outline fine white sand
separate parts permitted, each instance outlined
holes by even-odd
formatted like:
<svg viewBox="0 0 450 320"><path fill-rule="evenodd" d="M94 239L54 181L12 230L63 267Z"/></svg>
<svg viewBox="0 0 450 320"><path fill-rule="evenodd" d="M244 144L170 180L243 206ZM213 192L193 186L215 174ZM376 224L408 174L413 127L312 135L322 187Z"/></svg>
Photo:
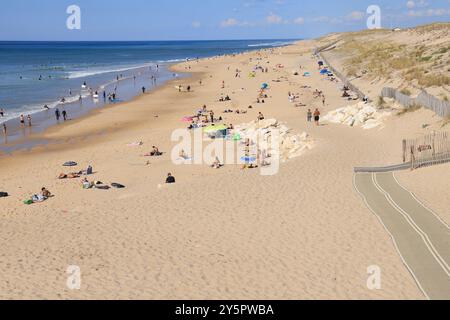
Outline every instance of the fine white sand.
<svg viewBox="0 0 450 320"><path fill-rule="evenodd" d="M314 41L305 41L289 47L228 57L213 58L191 63L193 77L172 82L160 89L127 103L108 108L77 121L50 130L41 137L57 142L47 147L0 158L1 189L10 193L10 197L0 200L0 271L0 298L67 299L419 299L423 297L401 260L384 228L365 206L353 188L353 166L397 164L401 159L401 138L423 134L421 125L424 121L438 127L436 118L428 111L391 117L384 122L385 129L366 130L333 124L317 127L306 122L306 110L319 107L323 115L347 104L336 84L325 80L318 74L317 63L310 54L315 45ZM278 175L266 177L260 175L258 170L240 170L239 166L226 166L218 171L199 165L175 166L170 159L172 130L186 126L179 120L204 104L225 118L225 123L241 124L255 120L260 110L267 118L275 118L286 123L296 135L306 131L314 141L314 148L281 165ZM122 190L82 190L79 180L56 180L57 175L65 170L60 166L67 160L77 161L81 170L91 163L96 173L93 178L107 183L118 182L128 186ZM373 291L367 288L367 268L373 264L382 268L382 289ZM79 265L82 275L81 290L68 290L66 286L68 265ZM26 206L21 202L45 186L56 196L43 203ZM262 82L270 83L269 97L264 105L254 103ZM152 159L141 157L154 144L166 153L163 157ZM300 100L308 106L297 108L288 101L288 91L300 94ZM247 78L248 74L257 63L270 68L268 74L258 72L256 78ZM249 105L255 106L244 115L221 114L226 108L246 110ZM315 88L322 90L327 97L325 106L311 94ZM176 185L159 187L171 171L177 179ZM179 93L173 86L192 84L193 93ZM291 70L311 71L312 77L293 76ZM229 94L233 100L228 103L216 102L222 93ZM143 140L144 146L131 148L126 144ZM235 78L235 68L242 69L242 78ZM174 67L179 71L185 70L186 63ZM227 88L220 89L223 79ZM411 175L414 184L419 177ZM275 68L280 62L285 68Z"/></svg>

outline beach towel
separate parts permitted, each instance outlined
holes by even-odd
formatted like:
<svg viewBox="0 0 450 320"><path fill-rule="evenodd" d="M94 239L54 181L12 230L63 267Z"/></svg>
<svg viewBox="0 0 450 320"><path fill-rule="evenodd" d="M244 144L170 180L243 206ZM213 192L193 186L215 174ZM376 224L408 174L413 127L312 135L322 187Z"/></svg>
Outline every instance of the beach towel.
<svg viewBox="0 0 450 320"><path fill-rule="evenodd" d="M143 142L134 142L127 145L129 147L135 147L142 146L143 144Z"/></svg>
<svg viewBox="0 0 450 320"><path fill-rule="evenodd" d="M95 185L95 188L98 189L102 190L106 190L110 189L110 187L106 185Z"/></svg>
<svg viewBox="0 0 450 320"><path fill-rule="evenodd" d="M77 165L77 163L73 161L67 161L69 162L65 162L63 165L63 166L68 167L78 166Z"/></svg>
<svg viewBox="0 0 450 320"><path fill-rule="evenodd" d="M8 193L4 192L0 192L0 198L4 197L8 197Z"/></svg>

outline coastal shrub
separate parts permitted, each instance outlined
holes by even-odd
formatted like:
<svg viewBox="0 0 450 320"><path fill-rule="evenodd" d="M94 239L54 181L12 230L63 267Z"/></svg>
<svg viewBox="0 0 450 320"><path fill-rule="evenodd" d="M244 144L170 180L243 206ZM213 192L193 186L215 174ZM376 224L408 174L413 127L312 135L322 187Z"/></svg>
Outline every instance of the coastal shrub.
<svg viewBox="0 0 450 320"><path fill-rule="evenodd" d="M380 109L383 109L385 107L386 103L383 96L379 96L378 99L377 103L377 107Z"/></svg>
<svg viewBox="0 0 450 320"><path fill-rule="evenodd" d="M396 114L399 116L406 115L404 114L411 113L417 111L421 109L421 106L417 104L413 104L413 105L404 108L399 112Z"/></svg>
<svg viewBox="0 0 450 320"><path fill-rule="evenodd" d="M411 96L411 91L409 89L405 88L400 91L400 92L405 95L410 96Z"/></svg>

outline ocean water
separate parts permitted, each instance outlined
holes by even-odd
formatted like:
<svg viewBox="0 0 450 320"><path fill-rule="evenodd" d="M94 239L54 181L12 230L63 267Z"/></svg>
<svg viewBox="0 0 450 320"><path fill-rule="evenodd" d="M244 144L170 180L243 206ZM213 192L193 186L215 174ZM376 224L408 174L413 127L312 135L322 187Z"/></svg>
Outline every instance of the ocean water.
<svg viewBox="0 0 450 320"><path fill-rule="evenodd" d="M170 64L188 59L204 58L219 55L239 53L252 50L287 45L296 40L239 40L237 41L165 41L143 42L0 42L0 106L5 112L3 118L0 114L0 123L6 123L8 131L5 141L0 141L0 151L10 151L12 142L43 130L49 126L57 124L54 112L56 108L67 111L71 120L87 113L93 109L102 107L108 104L126 101L142 93L142 86L149 90L179 75L175 75L167 70ZM32 117L32 127L21 128L17 117L23 114L26 118L29 113ZM117 101L103 100L103 92L108 93L117 92ZM97 90L100 97L96 100L92 94ZM157 79L156 84L151 78ZM81 87L86 82L86 88Z"/></svg>
<svg viewBox="0 0 450 320"><path fill-rule="evenodd" d="M147 71L149 76L156 73L156 64L160 66L158 78L164 77L162 71L167 64L188 59L202 58L216 55L236 53L263 48L288 44L290 41L276 41L251 40L247 41L196 41L144 42L0 42L0 107L6 110L5 116L0 119L0 123L23 114L33 113L42 110L44 105L54 109L64 97L67 102L78 101L79 96L88 97L88 90L82 90L81 86L84 82L95 91L102 91L107 84L112 84L118 75L122 74L124 78L141 74Z"/></svg>

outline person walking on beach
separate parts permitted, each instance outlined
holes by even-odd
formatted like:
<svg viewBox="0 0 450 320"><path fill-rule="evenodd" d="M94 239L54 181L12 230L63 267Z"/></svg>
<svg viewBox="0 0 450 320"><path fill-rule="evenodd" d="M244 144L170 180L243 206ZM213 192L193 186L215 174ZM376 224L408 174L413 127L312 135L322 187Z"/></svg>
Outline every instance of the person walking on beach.
<svg viewBox="0 0 450 320"><path fill-rule="evenodd" d="M56 108L55 113L56 120L59 121L60 117L60 112L58 108Z"/></svg>
<svg viewBox="0 0 450 320"><path fill-rule="evenodd" d="M67 119L67 113L63 108L62 115L65 122Z"/></svg>
<svg viewBox="0 0 450 320"><path fill-rule="evenodd" d="M326 100L325 95L322 95L322 100L323 106L325 106Z"/></svg>
<svg viewBox="0 0 450 320"><path fill-rule="evenodd" d="M144 87L142 87L142 93L145 94L146 90L146 88Z"/></svg>
<svg viewBox="0 0 450 320"><path fill-rule="evenodd" d="M320 117L321 113L320 113L319 109L316 108L315 112L314 113L314 120L317 126L319 126L320 122Z"/></svg>
<svg viewBox="0 0 450 320"><path fill-rule="evenodd" d="M312 122L312 119L313 115L311 109L308 109L307 116L307 122Z"/></svg>
<svg viewBox="0 0 450 320"><path fill-rule="evenodd" d="M23 113L20 117L20 123L21 127L24 127L25 121Z"/></svg>
<svg viewBox="0 0 450 320"><path fill-rule="evenodd" d="M211 123L214 123L214 112L212 111L211 110L210 115Z"/></svg>
<svg viewBox="0 0 450 320"><path fill-rule="evenodd" d="M31 127L32 125L32 120L31 115L27 115L28 126Z"/></svg>

